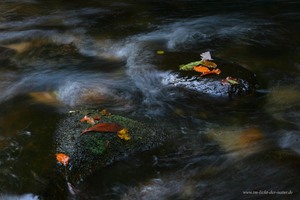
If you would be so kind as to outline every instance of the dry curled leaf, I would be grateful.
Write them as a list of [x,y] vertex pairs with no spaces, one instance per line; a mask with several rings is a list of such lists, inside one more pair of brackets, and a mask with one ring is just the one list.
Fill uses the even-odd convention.
[[85,115],[80,121],[81,122],[86,122],[93,125],[95,124],[94,118],[90,117],[89,117]]
[[117,136],[122,139],[127,141],[131,139],[131,137],[128,133],[128,129],[125,128],[121,129],[121,130],[117,132]]
[[213,69],[217,68],[217,64],[213,62],[207,60],[203,60],[202,62],[201,60],[201,65],[202,65],[209,68]]
[[119,125],[120,124],[114,123],[99,123],[101,124],[97,124],[91,127],[84,130],[81,134],[82,135],[88,132],[117,132],[124,128]]
[[56,153],[56,157],[57,161],[65,166],[68,165],[69,159],[70,159],[68,155],[67,157],[67,155],[62,153],[58,153],[57,155]]

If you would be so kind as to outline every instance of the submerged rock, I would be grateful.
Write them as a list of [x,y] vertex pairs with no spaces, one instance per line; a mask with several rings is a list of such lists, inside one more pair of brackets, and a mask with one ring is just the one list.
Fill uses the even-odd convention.
[[[77,111],[69,113],[59,124],[56,134],[57,153],[64,153],[70,157],[70,161],[67,167],[68,174],[71,182],[75,183],[87,176],[97,169],[104,167],[116,161],[124,159],[130,155],[155,148],[161,145],[170,135],[162,129],[124,117],[116,115],[101,114],[97,109],[92,111]],[[127,129],[130,135],[131,139],[127,141],[119,138],[116,132],[93,132],[93,131],[82,134],[84,130],[92,126],[85,122],[79,122],[86,115],[93,116],[98,115],[100,118],[99,123],[115,123]]]

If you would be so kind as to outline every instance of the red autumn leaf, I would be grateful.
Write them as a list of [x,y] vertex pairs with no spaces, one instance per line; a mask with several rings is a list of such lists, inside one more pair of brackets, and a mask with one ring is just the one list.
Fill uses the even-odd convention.
[[65,166],[68,164],[70,157],[69,159],[69,155],[68,157],[67,155],[62,153],[58,153],[57,155],[56,153],[56,158],[58,162],[59,162]]
[[122,128],[119,124],[113,123],[99,123],[101,124],[97,124],[91,127],[84,130],[81,134],[82,135],[88,132],[117,132],[123,129],[123,126]]

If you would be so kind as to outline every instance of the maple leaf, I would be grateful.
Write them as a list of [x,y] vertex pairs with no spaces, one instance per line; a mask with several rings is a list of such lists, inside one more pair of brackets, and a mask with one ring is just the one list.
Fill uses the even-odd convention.
[[91,127],[84,130],[81,134],[82,135],[88,132],[117,132],[123,129],[124,128],[119,125],[120,124],[114,123],[99,123],[101,124],[97,124]]
[[56,153],[56,157],[57,161],[65,166],[68,165],[69,159],[70,159],[68,155],[67,157],[67,155],[62,153],[58,153],[57,155]]
[[128,133],[128,129],[125,128],[121,129],[121,130],[117,132],[117,136],[122,139],[127,141],[131,139],[131,137]]
[[80,121],[81,122],[85,122],[85,121],[90,124],[94,125],[95,123],[94,118],[90,117],[89,117],[85,115]]

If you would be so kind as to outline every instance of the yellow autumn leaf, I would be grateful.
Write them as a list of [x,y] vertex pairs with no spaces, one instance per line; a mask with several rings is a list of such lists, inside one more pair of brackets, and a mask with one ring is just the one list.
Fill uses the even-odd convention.
[[128,132],[128,129],[125,128],[121,129],[121,130],[117,132],[117,135],[119,138],[127,141],[131,139],[131,137]]

